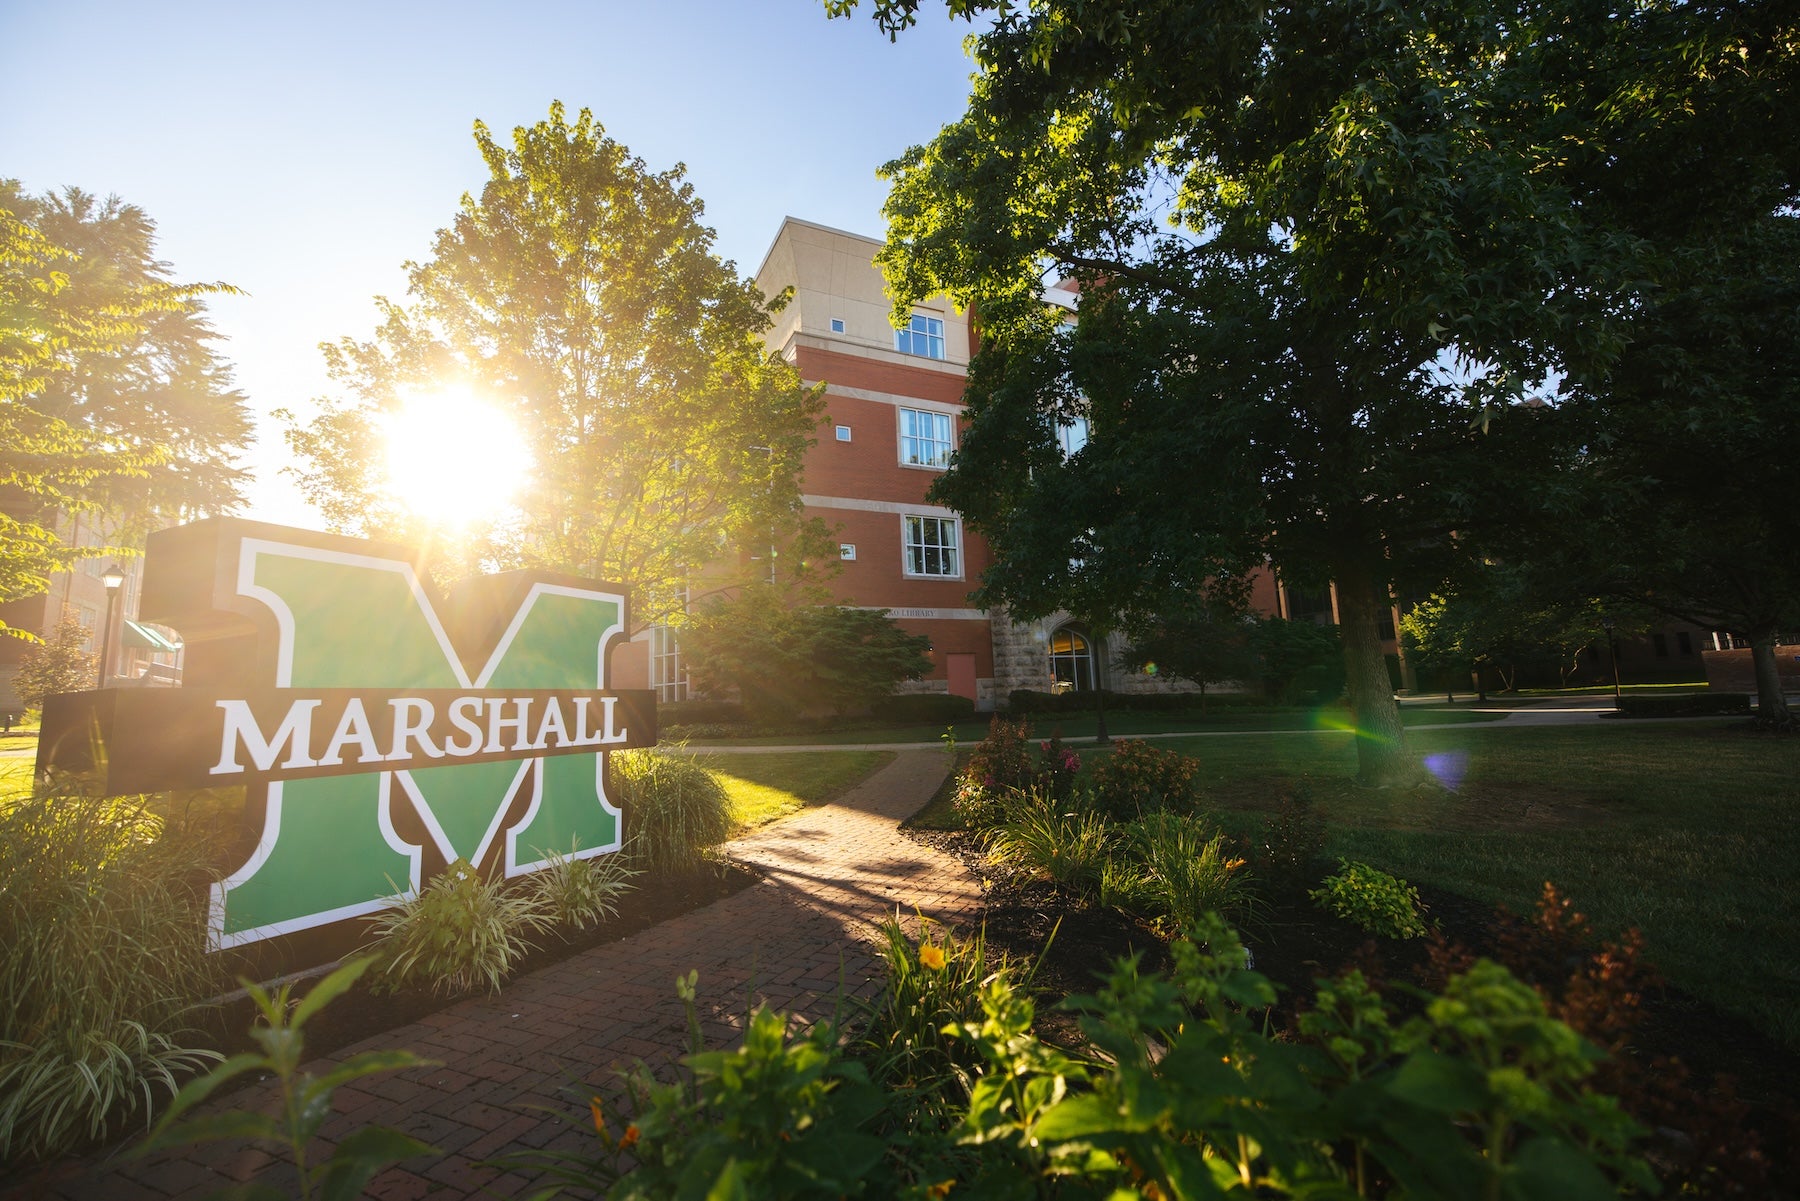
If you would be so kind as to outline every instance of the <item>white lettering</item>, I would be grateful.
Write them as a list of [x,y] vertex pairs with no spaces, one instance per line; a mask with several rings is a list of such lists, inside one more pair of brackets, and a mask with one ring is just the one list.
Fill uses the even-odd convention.
[[481,749],[484,733],[478,716],[483,706],[482,698],[474,696],[462,696],[452,702],[448,711],[450,723],[469,737],[466,743],[446,738],[444,744],[445,753],[456,756],[473,755]]
[[257,771],[269,771],[285,743],[290,748],[288,758],[281,764],[284,769],[315,767],[310,751],[312,713],[322,702],[318,700],[301,700],[293,702],[271,739],[264,739],[247,702],[242,700],[221,700],[216,705],[225,712],[220,759],[208,774],[240,773],[245,770],[236,755],[240,743],[249,753]]
[[431,701],[421,698],[398,698],[388,702],[394,713],[394,727],[391,748],[385,759],[389,761],[404,760],[414,757],[407,749],[408,741],[417,742],[420,754],[433,759],[442,757],[444,752],[435,745],[428,732],[435,718],[435,709]]
[[626,741],[627,731],[616,729],[614,725],[615,707],[617,698],[612,696],[606,696],[601,698],[606,735],[604,741],[609,743]]
[[[540,722],[534,742],[535,747],[542,749],[551,746],[561,746],[568,742],[569,736],[559,699],[553,695],[548,699],[544,715]],[[549,739],[553,733],[556,740],[553,744]]]
[[[542,748],[526,741],[531,697],[514,698],[497,698],[486,701],[488,724],[488,739],[484,749],[484,753],[503,753],[508,750],[517,751]],[[510,749],[501,742],[500,731],[509,727],[516,733]],[[510,699],[517,709],[517,717],[501,718],[501,711]]]
[[354,743],[358,749],[357,762],[379,761],[382,757],[374,739],[362,701],[351,697],[324,754],[316,763],[320,766],[334,766],[344,763],[341,752],[346,745]]

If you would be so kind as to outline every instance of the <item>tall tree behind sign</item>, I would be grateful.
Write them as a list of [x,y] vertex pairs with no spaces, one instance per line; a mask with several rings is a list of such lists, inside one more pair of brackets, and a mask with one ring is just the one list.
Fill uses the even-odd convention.
[[539,567],[613,579],[631,589],[641,620],[657,621],[676,610],[690,570],[733,550],[787,544],[783,565],[819,561],[824,533],[802,520],[797,474],[823,403],[791,367],[768,356],[760,338],[777,307],[712,251],[714,236],[681,166],[656,174],[610,137],[585,109],[571,125],[558,103],[545,121],[515,130],[508,148],[477,122],[474,137],[491,175],[479,196],[465,196],[454,222],[437,233],[431,260],[409,265],[409,303],[380,300],[383,323],[367,342],[349,338],[325,348],[329,369],[344,391],[310,427],[293,427],[287,437],[304,461],[301,484],[336,529],[372,536],[417,536],[417,520],[381,488],[374,424],[406,391],[461,380],[512,411],[537,461],[519,501],[524,526],[488,549],[494,564]]

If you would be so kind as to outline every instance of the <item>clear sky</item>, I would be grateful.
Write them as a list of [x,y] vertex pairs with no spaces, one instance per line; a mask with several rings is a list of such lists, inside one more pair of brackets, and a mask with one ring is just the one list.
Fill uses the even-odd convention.
[[0,0],[0,172],[35,192],[70,184],[137,203],[158,223],[159,252],[182,281],[228,281],[248,294],[210,301],[214,322],[259,419],[250,516],[305,526],[319,521],[277,469],[285,459],[276,407],[302,412],[328,388],[318,343],[373,332],[373,295],[405,292],[404,261],[423,257],[463,192],[478,189],[485,174],[469,132],[479,118],[500,134],[544,117],[552,100],[591,109],[611,134],[657,171],[684,162],[725,256],[753,274],[785,214],[879,237],[885,188],[875,168],[962,114],[971,66],[961,49],[968,26],[931,12],[892,45],[866,16],[828,22],[820,0],[516,0],[512,3],[234,3]]

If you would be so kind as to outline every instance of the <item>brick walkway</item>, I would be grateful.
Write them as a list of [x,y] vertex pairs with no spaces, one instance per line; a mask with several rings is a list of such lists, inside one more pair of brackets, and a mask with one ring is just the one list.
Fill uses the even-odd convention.
[[[362,1124],[392,1125],[438,1147],[444,1155],[390,1170],[376,1179],[369,1195],[384,1198],[454,1198],[517,1194],[531,1181],[476,1166],[482,1159],[525,1146],[588,1151],[595,1146],[584,1099],[637,1060],[664,1064],[683,1047],[687,1022],[672,983],[678,975],[697,968],[702,1026],[709,1045],[731,1045],[749,1008],[758,1000],[812,1019],[832,1016],[842,992],[867,995],[878,968],[869,940],[896,908],[966,925],[978,917],[979,888],[962,864],[899,836],[895,826],[931,798],[948,767],[942,751],[908,750],[834,804],[808,809],[729,845],[731,857],[762,870],[765,880],[715,904],[509,983],[498,997],[470,1000],[337,1053],[404,1047],[444,1065],[375,1077],[341,1088],[325,1138],[341,1138]],[[261,1181],[291,1190],[292,1172],[257,1150],[219,1144],[129,1165],[71,1164],[6,1193],[7,1200],[42,1197],[75,1201],[127,1201],[198,1196],[261,1172]],[[232,1107],[268,1104],[273,1093],[230,1097]]]

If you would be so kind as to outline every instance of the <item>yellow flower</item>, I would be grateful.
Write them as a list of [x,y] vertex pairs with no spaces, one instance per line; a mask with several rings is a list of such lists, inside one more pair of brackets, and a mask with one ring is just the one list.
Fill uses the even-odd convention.
[[926,942],[919,947],[919,960],[922,966],[933,971],[941,970],[945,966],[946,958],[943,951],[939,947]]

